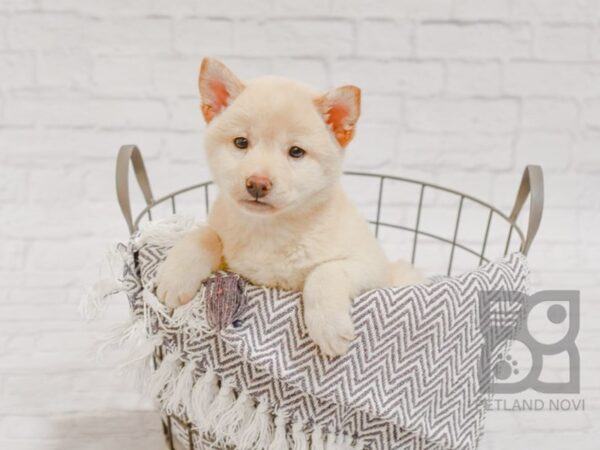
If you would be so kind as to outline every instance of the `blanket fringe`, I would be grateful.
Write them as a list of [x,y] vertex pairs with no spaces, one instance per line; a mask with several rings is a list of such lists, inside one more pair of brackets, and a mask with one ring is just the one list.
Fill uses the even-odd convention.
[[221,416],[219,420],[216,424],[213,431],[218,438],[224,439],[232,443],[239,441],[241,431],[246,427],[250,420],[255,409],[254,402],[250,397],[246,391],[242,391],[238,396],[232,408]]
[[117,279],[107,278],[98,281],[90,288],[86,291],[79,305],[79,313],[85,320],[90,321],[102,316],[105,312],[108,304],[107,300],[114,295],[118,294],[124,290],[122,282]]
[[204,429],[206,426],[207,419],[211,413],[210,408],[212,404],[219,392],[218,380],[214,372],[211,368],[208,368],[205,374],[197,380],[192,390],[190,408],[188,414],[194,422]]
[[107,350],[118,349],[125,350],[128,357],[141,346],[148,341],[146,329],[146,326],[143,320],[135,320],[125,324],[115,327],[105,336],[99,339],[96,349],[96,355],[99,360],[103,360]]
[[327,434],[327,438],[325,444],[325,450],[339,450],[339,448],[335,433],[331,432]]
[[227,380],[223,380],[218,393],[214,401],[210,406],[209,413],[204,419],[209,430],[213,431],[223,415],[232,408],[236,399],[235,394],[231,385]]
[[178,352],[174,352],[166,355],[158,368],[153,373],[150,377],[146,386],[146,391],[149,396],[154,399],[167,400],[167,398],[163,397],[163,392],[167,390],[168,385],[174,381],[180,370],[180,356]]
[[308,443],[308,436],[304,430],[304,426],[301,421],[297,420],[292,425],[292,437],[294,445],[292,450],[309,450]]
[[320,427],[316,425],[315,426],[312,431],[311,438],[311,450],[325,450],[324,444],[324,440],[321,427]]
[[125,260],[121,250],[121,245],[116,245],[107,250],[104,262],[100,263],[98,281],[91,286],[83,295],[79,304],[79,315],[86,320],[90,321],[100,317],[104,314],[107,308],[109,298],[125,290],[122,282],[120,278],[122,273]]
[[268,450],[289,450],[290,446],[288,440],[286,425],[287,425],[287,418],[284,412],[280,411],[277,414],[274,422],[275,428],[274,438],[269,447]]
[[190,396],[194,383],[194,373],[196,369],[196,365],[192,362],[188,362],[185,366],[179,373],[176,379],[169,384],[167,389],[162,396],[166,399],[163,406],[165,411],[169,414],[180,415],[190,410]]
[[269,405],[267,401],[263,399],[259,403],[253,412],[250,420],[241,434],[238,444],[241,449],[250,450],[262,450],[269,447],[273,439],[274,433],[272,419],[269,410]]

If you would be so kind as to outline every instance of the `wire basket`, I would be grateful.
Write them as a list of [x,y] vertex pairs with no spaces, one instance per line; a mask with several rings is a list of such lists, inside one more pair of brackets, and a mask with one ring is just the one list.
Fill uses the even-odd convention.
[[[351,197],[359,200],[357,205],[372,227],[389,257],[409,260],[427,274],[451,274],[473,269],[484,263],[514,251],[519,251],[526,255],[530,249],[540,224],[543,210],[543,173],[539,166],[530,165],[525,168],[512,211],[507,215],[495,207],[473,196],[434,184],[401,177],[359,172],[345,172],[343,179],[346,191]],[[116,175],[117,198],[130,233],[135,233],[143,222],[167,215],[181,212],[192,213],[200,220],[206,219],[216,190],[210,180],[175,191],[157,199],[153,196],[148,175],[139,149],[132,144],[120,148],[117,160]],[[173,431],[174,422],[187,433],[190,450],[195,450],[191,425],[174,416],[163,415],[163,427],[169,449],[176,449]],[[136,216],[132,216],[128,177],[131,164],[142,192],[145,205]],[[529,213],[524,229],[517,223],[521,210],[529,199]]]

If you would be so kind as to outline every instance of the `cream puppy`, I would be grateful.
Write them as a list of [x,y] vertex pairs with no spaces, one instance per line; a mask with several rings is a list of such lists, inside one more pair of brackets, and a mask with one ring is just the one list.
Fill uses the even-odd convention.
[[190,301],[199,289],[202,282],[225,261],[228,268],[256,284],[303,291],[304,316],[309,335],[327,356],[344,354],[355,334],[349,311],[352,298],[371,288],[411,284],[420,280],[420,275],[408,264],[391,265],[368,226],[342,190],[340,180],[345,148],[352,139],[360,111],[360,90],[354,86],[344,86],[323,94],[291,80],[269,77],[243,83],[219,61],[207,58],[202,61],[199,80],[203,114],[207,124],[205,145],[208,163],[219,192],[208,218],[208,225],[191,232],[175,244],[159,269],[156,282],[158,298],[172,308]]

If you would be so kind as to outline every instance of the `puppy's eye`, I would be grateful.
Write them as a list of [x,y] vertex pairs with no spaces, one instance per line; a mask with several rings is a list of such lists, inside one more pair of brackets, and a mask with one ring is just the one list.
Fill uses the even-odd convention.
[[294,146],[289,149],[289,155],[293,158],[297,158],[295,159],[301,158],[305,155],[306,151],[301,148],[297,146]]
[[249,143],[246,137],[236,137],[233,141],[235,146],[240,149],[245,149],[247,148]]

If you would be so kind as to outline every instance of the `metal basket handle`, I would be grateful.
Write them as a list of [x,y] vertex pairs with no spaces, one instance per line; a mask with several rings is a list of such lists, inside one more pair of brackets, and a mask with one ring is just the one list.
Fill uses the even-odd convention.
[[529,165],[525,168],[512,211],[509,217],[510,222],[515,224],[523,206],[529,196],[530,197],[529,218],[525,239],[521,247],[521,252],[526,256],[529,250],[539,228],[543,213],[544,199],[544,189],[543,172],[541,167],[537,165]]
[[123,215],[128,226],[130,234],[135,231],[135,227],[132,216],[129,192],[129,166],[131,161],[138,184],[143,194],[147,206],[151,206],[154,201],[148,177],[140,150],[136,145],[123,145],[118,152],[116,167],[116,189],[118,201]]

